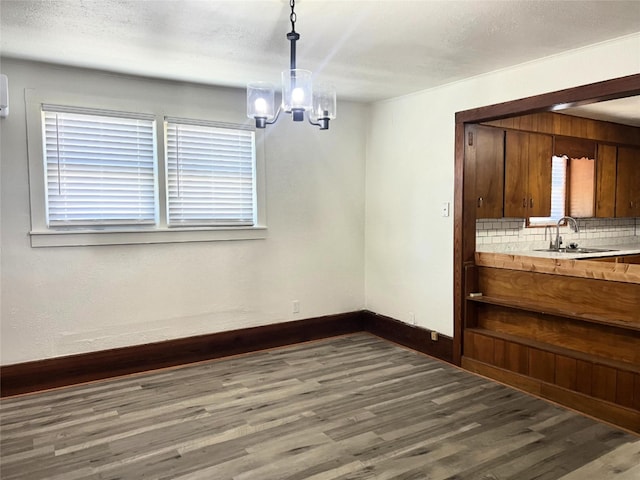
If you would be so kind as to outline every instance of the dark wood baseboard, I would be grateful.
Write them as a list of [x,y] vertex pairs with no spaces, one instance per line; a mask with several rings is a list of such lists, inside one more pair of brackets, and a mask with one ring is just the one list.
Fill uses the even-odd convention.
[[170,367],[293,344],[361,331],[367,331],[380,337],[450,362],[452,358],[452,339],[440,335],[437,343],[430,340],[430,331],[405,324],[396,320],[367,311],[359,311],[346,313],[197,336],[41,360],[0,367],[0,397],[11,396],[162,368]]
[[242,329],[106,350],[41,360],[0,367],[1,386],[0,395],[4,397],[113,377],[218,358],[350,333],[364,330],[363,312],[346,313]]
[[453,364],[453,338],[438,333],[438,340],[435,341],[431,339],[431,335],[432,331],[405,323],[389,317],[365,310],[363,313],[364,321],[367,331],[382,338],[448,362]]

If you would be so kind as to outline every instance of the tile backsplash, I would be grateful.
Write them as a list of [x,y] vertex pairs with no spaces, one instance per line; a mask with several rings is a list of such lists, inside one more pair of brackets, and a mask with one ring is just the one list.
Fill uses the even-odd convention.
[[[476,224],[476,240],[477,250],[521,250],[533,248],[546,248],[549,244],[549,237],[545,240],[545,227],[525,228],[525,219],[504,218],[502,219],[477,219]],[[572,242],[585,246],[609,245],[613,244],[636,243],[640,241],[638,236],[640,232],[640,218],[632,218],[606,219],[591,218],[587,219],[577,219],[579,229],[578,233],[573,232],[568,226],[560,227],[560,232],[565,246]],[[553,226],[551,236],[555,238],[555,228]]]

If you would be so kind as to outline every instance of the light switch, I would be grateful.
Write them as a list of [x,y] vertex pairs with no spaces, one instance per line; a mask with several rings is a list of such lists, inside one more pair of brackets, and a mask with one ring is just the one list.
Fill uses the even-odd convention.
[[443,202],[441,206],[441,213],[442,217],[448,217],[450,213],[450,206],[449,202]]

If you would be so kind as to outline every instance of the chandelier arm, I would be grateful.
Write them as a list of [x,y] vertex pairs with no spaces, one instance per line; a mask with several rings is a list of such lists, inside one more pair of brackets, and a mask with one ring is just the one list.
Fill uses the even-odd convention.
[[316,126],[320,128],[320,130],[328,130],[329,128],[329,121],[330,119],[326,117],[320,118],[319,117],[318,122],[313,122],[310,117],[308,117],[308,121],[311,125]]
[[272,121],[266,121],[265,123],[270,125],[276,123],[276,122],[278,119],[282,110],[281,111],[281,106],[278,106],[278,108],[274,117]]

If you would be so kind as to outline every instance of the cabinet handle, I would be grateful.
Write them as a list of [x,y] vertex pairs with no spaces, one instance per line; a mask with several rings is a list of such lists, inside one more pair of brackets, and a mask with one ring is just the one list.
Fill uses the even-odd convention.
[[523,200],[522,204],[523,208],[526,208],[527,206],[527,199],[525,198],[523,198]]
[[534,206],[534,202],[533,198],[530,198],[530,208],[533,208]]
[[478,200],[477,204],[478,208],[481,208],[483,204],[483,197],[479,197]]
[[633,209],[634,207],[634,202],[632,201],[629,202],[630,206],[630,209]]

